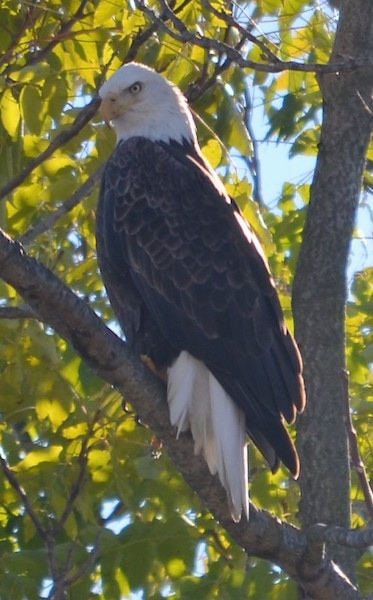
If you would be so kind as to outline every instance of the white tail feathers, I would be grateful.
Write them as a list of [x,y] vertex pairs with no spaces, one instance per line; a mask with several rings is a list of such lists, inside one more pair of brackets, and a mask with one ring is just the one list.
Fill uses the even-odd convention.
[[229,506],[233,520],[239,522],[243,510],[248,519],[249,510],[248,493],[248,472],[247,453],[244,415],[224,390],[220,384],[202,362],[194,358],[184,350],[169,369],[168,374],[168,399],[171,423],[177,427],[178,434],[190,428],[195,444],[195,454],[202,452],[212,474],[218,473],[219,478],[227,493]]

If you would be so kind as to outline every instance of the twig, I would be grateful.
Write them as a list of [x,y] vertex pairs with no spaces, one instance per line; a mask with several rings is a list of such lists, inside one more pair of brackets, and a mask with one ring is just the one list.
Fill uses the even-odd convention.
[[93,432],[94,427],[96,424],[101,411],[96,411],[90,423],[87,434],[84,440],[83,440],[77,461],[79,466],[79,470],[75,481],[72,483],[65,508],[56,526],[53,530],[53,535],[57,535],[60,531],[74,508],[74,503],[84,485],[89,451],[88,442]]
[[24,489],[11,469],[8,462],[4,456],[0,452],[0,465],[5,477],[16,492],[19,497],[22,504],[26,512],[29,516],[35,527],[35,528],[42,540],[46,540],[48,537],[48,531],[44,527],[39,519],[30,502]]
[[25,247],[32,242],[39,235],[52,228],[58,219],[70,212],[74,208],[86,197],[91,193],[96,186],[101,180],[105,165],[101,165],[94,174],[81,185],[68,200],[63,203],[58,209],[43,220],[39,221],[36,225],[27,231],[19,240]]
[[225,71],[229,68],[232,62],[229,58],[226,58],[222,64],[217,64],[212,75],[208,78],[204,73],[201,78],[197,80],[190,85],[188,89],[185,93],[185,97],[187,98],[189,102],[194,102],[198,100],[203,94],[215,84],[218,77]]
[[[27,11],[26,16],[23,23],[18,27],[16,32],[11,32],[11,44],[2,55],[0,58],[0,66],[9,64],[13,56],[16,51],[18,44],[20,40],[23,36],[25,32],[30,29],[34,24],[37,18],[36,11],[36,2],[30,2],[26,9]],[[4,25],[1,26],[5,29]]]
[[51,532],[43,526],[32,506],[30,501],[24,489],[11,469],[5,457],[0,454],[0,465],[5,477],[16,492],[25,510],[33,523],[38,534],[45,545],[46,549],[48,565],[50,574],[53,580],[56,581],[59,579],[59,570],[58,561],[56,553],[55,540]]
[[277,73],[285,71],[310,72],[317,73],[331,73],[352,71],[360,68],[372,66],[372,62],[365,59],[354,59],[347,56],[343,62],[339,62],[323,64],[319,63],[305,63],[293,61],[282,61],[279,59],[275,64],[269,63],[260,63],[244,58],[241,53],[231,46],[218,40],[190,32],[181,20],[176,17],[164,0],[160,0],[161,5],[167,11],[167,15],[175,26],[177,30],[171,29],[154,11],[144,4],[143,0],[134,0],[137,8],[143,12],[154,22],[158,23],[161,29],[173,38],[180,42],[193,44],[202,48],[220,53],[224,52],[229,59],[240,67],[253,69],[259,71],[271,73]]
[[0,307],[0,319],[25,319],[30,318],[34,319],[38,317],[37,313],[28,305],[22,305],[15,307]]
[[25,168],[12,180],[0,190],[0,200],[2,199],[24,182],[30,173],[37,167],[53,154],[53,152],[69,141],[78,134],[81,130],[91,119],[95,114],[100,104],[100,100],[98,97],[94,97],[89,104],[82,109],[72,124],[69,128],[59,133],[50,144],[47,149],[38,156],[28,162]]
[[341,370],[341,381],[343,398],[344,412],[344,419],[349,442],[349,447],[351,460],[357,474],[363,493],[367,509],[371,519],[373,519],[373,494],[369,482],[364,463],[360,455],[358,444],[357,434],[352,421],[350,408],[348,386],[348,374],[345,370]]
[[34,54],[31,59],[27,61],[27,66],[33,65],[39,62],[45,58],[51,51],[54,47],[62,41],[64,41],[67,35],[76,22],[84,17],[84,10],[89,0],[82,0],[77,10],[74,14],[68,21],[62,22],[59,31],[56,32],[50,42],[42,49]]
[[70,586],[84,576],[87,572],[92,570],[95,560],[98,555],[100,547],[100,541],[103,534],[103,530],[100,530],[96,538],[93,549],[89,554],[89,556],[85,562],[74,574],[69,577],[65,579],[65,583],[66,587]]
[[271,63],[276,64],[282,61],[268,48],[268,47],[265,43],[253,35],[248,29],[244,27],[230,14],[226,12],[217,10],[208,0],[202,0],[202,4],[213,14],[219,18],[223,20],[231,27],[237,30],[241,34],[243,39],[252,43],[253,44],[258,46],[262,51],[264,57]]
[[65,507],[63,512],[52,532],[54,535],[58,534],[63,527],[66,521],[70,515],[74,507],[74,503],[83,487],[85,480],[86,470],[88,459],[88,438],[91,433],[92,427],[90,427],[87,437],[83,440],[77,461],[79,466],[78,474],[75,480],[71,485]]
[[255,201],[262,206],[264,205],[261,186],[261,178],[259,154],[259,147],[256,139],[251,120],[253,108],[249,90],[248,90],[247,86],[244,93],[245,104],[244,111],[244,122],[252,143],[253,149],[252,157],[242,156],[241,157],[247,165],[253,181],[253,192],[252,196],[254,201]]
[[126,56],[126,62],[131,62],[136,58],[138,50],[156,31],[158,27],[156,23],[152,23],[148,28],[142,31],[139,31],[133,40],[129,49]]

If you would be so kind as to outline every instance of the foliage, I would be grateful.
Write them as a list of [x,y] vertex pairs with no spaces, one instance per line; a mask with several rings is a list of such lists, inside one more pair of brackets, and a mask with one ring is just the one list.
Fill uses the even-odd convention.
[[[114,135],[96,112],[95,95],[105,76],[126,61],[135,59],[153,66],[181,87],[191,100],[204,152],[223,177],[265,246],[288,319],[290,315],[290,288],[300,244],[309,184],[286,182],[266,207],[250,200],[251,190],[258,182],[252,159],[259,157],[247,130],[256,132],[253,108],[245,94],[248,88],[256,106],[263,105],[266,141],[288,144],[290,155],[317,154],[322,99],[313,71],[267,69],[269,56],[306,64],[327,62],[331,51],[336,22],[330,7],[301,0],[266,0],[235,3],[231,16],[256,39],[245,41],[245,60],[254,62],[258,69],[242,70],[218,42],[241,50],[240,32],[223,13],[225,2],[174,1],[174,21],[165,14],[164,2],[150,1],[145,11],[132,2],[98,0],[38,2],[1,1],[0,6],[0,226],[11,236],[24,242],[28,252],[42,262],[116,329],[97,269],[95,257],[94,214],[97,196],[96,173],[113,149]],[[295,584],[273,564],[247,556],[234,544],[193,495],[165,454],[159,452],[149,430],[138,422],[130,406],[124,412],[120,395],[97,377],[63,339],[38,320],[11,287],[0,280],[0,427],[3,476],[0,481],[0,598],[52,598],[61,579],[69,598],[206,598],[296,598]],[[371,310],[372,268],[356,273],[348,306],[348,356],[351,375],[354,413],[362,455],[369,472],[373,468],[372,447],[367,424],[373,415],[369,393],[373,342]],[[282,472],[271,476],[260,457],[252,451],[252,499],[256,504],[297,525],[298,487]],[[367,517],[358,481],[354,481],[352,492],[354,524],[366,525]],[[360,562],[362,587],[371,593],[371,555]],[[194,36],[186,44],[180,22]],[[248,177],[242,177],[243,165],[248,165]]]

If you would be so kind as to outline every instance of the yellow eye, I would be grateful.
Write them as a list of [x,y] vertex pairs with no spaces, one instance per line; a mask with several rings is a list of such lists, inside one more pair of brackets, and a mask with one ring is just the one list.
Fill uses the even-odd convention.
[[130,86],[129,89],[130,93],[133,94],[138,94],[142,89],[142,85],[140,82],[136,82]]

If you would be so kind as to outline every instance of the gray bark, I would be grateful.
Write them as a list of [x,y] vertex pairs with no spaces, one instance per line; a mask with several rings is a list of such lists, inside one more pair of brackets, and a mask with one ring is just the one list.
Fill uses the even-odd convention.
[[[300,519],[305,528],[317,522],[350,527],[350,481],[348,447],[344,420],[341,372],[345,367],[345,336],[346,264],[358,205],[367,148],[373,127],[371,98],[373,83],[373,68],[361,68],[349,73],[323,74],[319,79],[324,102],[323,121],[318,159],[313,181],[302,246],[294,283],[293,305],[297,339],[304,357],[308,407],[299,422],[298,445],[301,461],[301,490]],[[368,62],[373,58],[373,3],[365,0],[343,3],[334,47],[330,62],[353,58]],[[329,547],[329,553],[351,576],[354,569],[354,554],[337,547]]]

